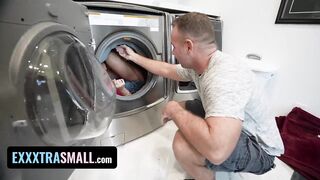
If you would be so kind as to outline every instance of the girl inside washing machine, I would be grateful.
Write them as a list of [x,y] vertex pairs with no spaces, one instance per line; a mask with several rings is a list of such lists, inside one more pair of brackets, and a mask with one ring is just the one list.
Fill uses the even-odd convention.
[[118,55],[118,53],[113,50],[112,50],[108,56],[108,57],[102,64],[103,67],[106,71],[112,80],[116,87],[117,91],[117,95],[124,96],[132,95],[133,94],[140,90],[141,88],[145,83],[145,79],[146,79],[143,73],[142,72],[142,68],[138,67],[134,64],[132,64]]

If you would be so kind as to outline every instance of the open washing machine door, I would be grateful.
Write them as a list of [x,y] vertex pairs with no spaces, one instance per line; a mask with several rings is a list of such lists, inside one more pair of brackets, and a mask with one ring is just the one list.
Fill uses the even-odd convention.
[[86,7],[72,1],[58,0],[50,0],[46,1],[38,0],[30,1],[10,0],[2,0],[0,7],[0,37],[2,44],[0,51],[0,118],[0,145],[0,179],[20,180],[39,179],[53,180],[60,179],[67,179],[74,169],[11,169],[7,167],[7,148],[11,146],[46,146],[95,145],[96,137],[106,131],[111,122],[115,107],[115,91],[113,85],[108,76],[103,76],[103,71],[96,59],[86,48],[90,43],[91,34],[88,16]]
[[[9,69],[11,82],[13,82],[24,98],[28,119],[25,123],[31,124],[35,133],[40,136],[45,144],[54,145],[74,145],[83,143],[86,140],[97,137],[104,133],[107,129],[111,121],[115,107],[115,89],[112,82],[107,74],[103,70],[93,54],[88,51],[83,43],[81,43],[71,29],[67,26],[51,22],[43,22],[33,26],[21,37],[12,54]],[[22,122],[14,122],[17,126],[21,126]]]

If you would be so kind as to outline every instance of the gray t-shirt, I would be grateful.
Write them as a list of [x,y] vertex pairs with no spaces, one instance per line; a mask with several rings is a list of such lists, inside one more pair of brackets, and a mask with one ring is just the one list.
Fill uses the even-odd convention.
[[225,54],[220,51],[216,51],[210,60],[208,67],[200,76],[192,69],[186,69],[178,65],[177,70],[178,75],[185,81],[194,81],[199,93],[205,112],[205,118],[212,116],[236,118],[243,121],[243,130],[248,134],[254,136],[261,146],[268,154],[278,156],[284,153],[284,148],[274,117],[270,114],[268,105],[265,101],[264,95],[265,95],[263,86],[257,82],[254,73],[250,70],[245,62],[236,59],[231,56]]

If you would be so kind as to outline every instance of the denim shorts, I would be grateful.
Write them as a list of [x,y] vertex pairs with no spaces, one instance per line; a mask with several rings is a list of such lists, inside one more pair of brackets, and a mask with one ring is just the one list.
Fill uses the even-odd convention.
[[[248,172],[256,174],[262,174],[268,171],[275,166],[274,163],[274,156],[267,154],[259,145],[253,136],[248,135],[242,131],[238,142],[234,150],[228,158],[223,163],[219,165],[215,165],[206,159],[205,162],[205,166],[209,169],[216,171],[235,172]],[[200,100],[193,100],[189,101],[186,101],[186,109],[199,116],[204,118],[205,114],[202,104]]]
[[142,81],[125,81],[125,88],[132,94],[136,92],[141,89],[141,88],[144,84],[146,82]]
[[215,171],[238,172],[248,172],[256,174],[262,174],[268,171],[275,166],[274,163],[274,156],[268,155],[258,144],[254,139],[246,134],[247,133],[242,132],[239,140],[234,150],[227,160],[225,160],[222,164],[218,165],[213,165],[210,161],[206,159],[206,167],[210,169]]

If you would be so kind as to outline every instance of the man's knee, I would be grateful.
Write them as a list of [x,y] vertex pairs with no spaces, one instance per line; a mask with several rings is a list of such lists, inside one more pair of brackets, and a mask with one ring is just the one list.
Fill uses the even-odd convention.
[[175,135],[174,138],[172,146],[176,159],[179,161],[182,159],[184,159],[186,147],[187,145],[184,138],[182,136],[181,132],[178,130]]

